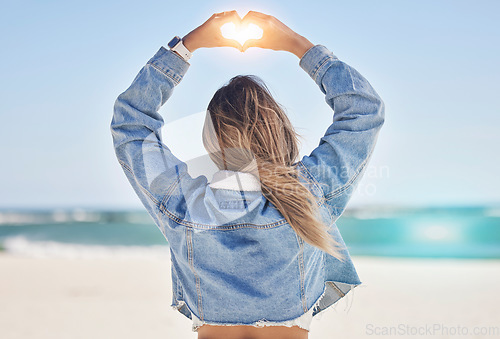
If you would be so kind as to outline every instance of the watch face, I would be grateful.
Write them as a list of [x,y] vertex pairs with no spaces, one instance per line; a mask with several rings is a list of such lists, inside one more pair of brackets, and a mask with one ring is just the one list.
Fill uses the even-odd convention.
[[181,39],[177,36],[173,38],[168,44],[169,48],[173,48],[174,46],[178,44],[178,43]]

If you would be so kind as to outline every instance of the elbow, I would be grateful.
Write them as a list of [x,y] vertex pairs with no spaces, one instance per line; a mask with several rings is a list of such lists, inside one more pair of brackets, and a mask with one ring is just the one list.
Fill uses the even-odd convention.
[[113,139],[114,142],[115,140],[118,132],[118,128],[116,127],[120,126],[117,124],[116,115],[116,110],[115,110],[113,115],[109,126],[111,135]]
[[382,127],[385,122],[385,104],[383,100],[378,96],[377,101],[377,107],[375,115],[376,115],[379,128]]
[[111,121],[109,126],[114,146],[116,147],[123,142],[124,136],[124,117],[122,113],[121,109],[123,105],[120,100],[120,98],[117,98],[114,104],[113,109],[113,113]]
[[380,98],[381,105],[380,103],[379,112],[380,112],[379,114],[381,117],[382,123],[386,122],[385,121],[385,102],[381,99]]
[[113,108],[113,113],[112,118],[110,124],[110,128],[112,135],[113,133],[114,128],[115,130],[118,114],[119,98],[117,98],[114,103]]

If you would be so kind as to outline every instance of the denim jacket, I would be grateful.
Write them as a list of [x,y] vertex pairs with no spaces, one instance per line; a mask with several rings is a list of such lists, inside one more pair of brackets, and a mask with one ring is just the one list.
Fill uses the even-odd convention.
[[115,101],[111,129],[116,156],[135,192],[168,242],[171,256],[172,306],[188,318],[195,318],[210,324],[240,324],[247,325],[279,323],[298,318],[306,313],[316,315],[346,295],[354,287],[361,284],[347,248],[335,223],[343,212],[353,192],[364,173],[375,146],[378,133],[384,122],[384,103],[368,81],[352,67],[341,61],[323,45],[316,45],[308,50],[299,61],[299,65],[313,80],[325,96],[326,102],[334,112],[332,122],[314,150],[294,164],[313,184],[309,186],[318,201],[322,218],[327,222],[331,234],[343,247],[343,253],[347,259],[342,262],[304,241],[297,235],[278,210],[261,194],[259,180],[250,173],[225,171],[216,172],[209,183],[207,176],[192,177],[188,172],[187,164],[176,157],[162,141],[161,131],[164,121],[158,111],[173,93],[174,87],[180,83],[190,64],[175,53],[162,46],[140,71],[131,84]]

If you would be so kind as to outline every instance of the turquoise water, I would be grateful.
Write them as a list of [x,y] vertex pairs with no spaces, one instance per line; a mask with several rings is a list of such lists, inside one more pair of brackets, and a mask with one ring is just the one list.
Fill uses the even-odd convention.
[[[347,209],[337,222],[351,255],[411,257],[486,258],[500,258],[500,208],[480,207],[454,207],[450,208],[421,208],[409,209],[393,208]],[[20,253],[34,253],[39,255],[44,253],[61,254],[98,251],[112,251],[118,249],[122,252],[132,250],[154,255],[168,251],[168,243],[150,217],[145,211],[92,211],[77,209],[72,210],[38,211],[0,211],[0,246],[4,251]]]
[[389,211],[385,213],[372,213],[360,211],[342,216],[337,223],[351,254],[375,256],[420,257],[482,258],[500,258],[500,209],[496,208],[473,207],[461,208],[434,208],[399,210]]

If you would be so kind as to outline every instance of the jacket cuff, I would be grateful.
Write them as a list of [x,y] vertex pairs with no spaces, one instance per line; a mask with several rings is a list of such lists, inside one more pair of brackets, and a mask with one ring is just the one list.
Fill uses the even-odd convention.
[[180,56],[174,52],[161,46],[154,56],[146,64],[150,64],[164,73],[164,74],[172,79],[176,85],[180,83],[185,74],[189,68],[190,64],[186,61]]
[[324,74],[331,64],[326,61],[331,60],[339,60],[328,48],[323,45],[316,45],[307,50],[306,52],[299,61],[299,65],[303,70],[307,72],[310,77],[315,81],[317,85],[321,87],[321,80]]

